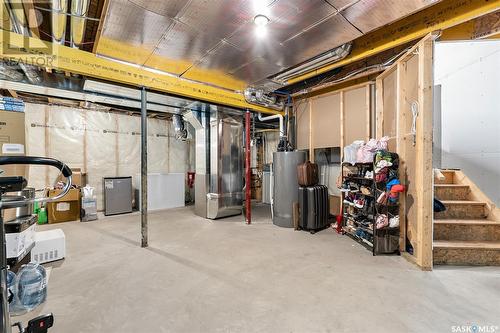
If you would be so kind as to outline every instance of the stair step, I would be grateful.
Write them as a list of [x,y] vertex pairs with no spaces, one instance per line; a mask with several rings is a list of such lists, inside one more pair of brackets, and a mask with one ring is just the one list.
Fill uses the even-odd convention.
[[451,184],[434,184],[434,192],[437,199],[444,200],[467,200],[471,191],[469,185]]
[[500,241],[434,241],[434,248],[447,249],[464,249],[485,250],[495,250],[500,251]]
[[489,265],[500,266],[500,241],[434,241],[434,245],[433,254],[434,264],[439,265]]
[[437,219],[485,219],[487,215],[486,211],[487,207],[485,202],[478,201],[456,200],[443,200],[442,203],[447,207],[446,211],[438,213],[434,213],[434,218]]
[[463,200],[446,200],[442,201],[444,204],[455,205],[478,205],[482,206],[486,205],[486,203],[481,201]]
[[454,174],[455,174],[454,170],[440,170],[440,171],[443,175],[446,178],[442,180],[435,178],[434,181],[435,184],[453,184],[454,182]]
[[484,219],[435,219],[433,224],[450,225],[488,225],[499,226],[500,228],[500,222],[493,221]]
[[500,223],[483,219],[475,220],[466,220],[444,219],[442,220],[434,220],[434,239],[437,241],[500,241]]

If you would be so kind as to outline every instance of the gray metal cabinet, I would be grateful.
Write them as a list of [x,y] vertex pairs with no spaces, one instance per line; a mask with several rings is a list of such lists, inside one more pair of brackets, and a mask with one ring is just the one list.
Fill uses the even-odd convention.
[[105,215],[113,215],[127,213],[132,213],[132,177],[104,177],[103,182],[104,190],[103,188],[105,207]]

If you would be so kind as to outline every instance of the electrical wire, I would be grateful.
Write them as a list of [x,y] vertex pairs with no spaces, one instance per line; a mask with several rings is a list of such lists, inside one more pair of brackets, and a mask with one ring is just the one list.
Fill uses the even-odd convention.
[[317,87],[324,83],[333,84],[341,82],[346,80],[356,75],[372,69],[378,69],[383,70],[394,63],[400,56],[407,52],[412,47],[408,47],[402,51],[381,64],[378,64],[367,66],[361,69],[355,70],[338,79],[332,81],[328,81],[332,78],[338,74],[333,74],[330,76],[326,77],[314,86],[303,90],[295,94],[295,96],[302,95],[306,94],[311,92],[313,88]]

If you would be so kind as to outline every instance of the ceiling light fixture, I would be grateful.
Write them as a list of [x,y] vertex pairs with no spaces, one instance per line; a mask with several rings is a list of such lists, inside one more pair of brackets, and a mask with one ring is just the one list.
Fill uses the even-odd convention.
[[266,26],[269,22],[270,21],[268,17],[264,15],[260,14],[259,14],[254,17],[254,22],[258,27],[262,27]]
[[267,34],[267,25],[269,22],[269,18],[263,14],[259,14],[254,17],[254,22],[256,26],[256,30],[255,31],[256,35],[258,38],[262,38],[266,36]]

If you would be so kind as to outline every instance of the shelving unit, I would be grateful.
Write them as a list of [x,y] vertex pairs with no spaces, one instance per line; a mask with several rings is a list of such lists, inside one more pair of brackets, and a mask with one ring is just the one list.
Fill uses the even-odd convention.
[[[377,199],[386,189],[387,179],[377,182],[377,177],[375,161],[371,163],[357,163],[353,165],[347,162],[342,163],[342,177],[343,233],[362,245],[371,251],[373,255],[384,254],[399,254],[399,226],[392,228],[388,226],[378,229],[376,227],[376,220],[378,215],[385,214],[388,219],[399,215],[399,204],[397,200],[395,203],[377,203]],[[394,162],[392,166],[388,167],[388,171],[390,171],[392,178],[397,178],[398,174],[398,163],[399,159],[397,154],[391,153],[391,158]],[[366,177],[367,171],[372,174],[374,178]]]

